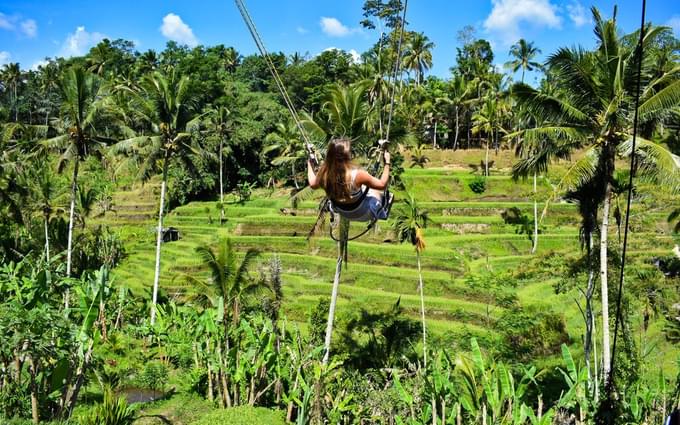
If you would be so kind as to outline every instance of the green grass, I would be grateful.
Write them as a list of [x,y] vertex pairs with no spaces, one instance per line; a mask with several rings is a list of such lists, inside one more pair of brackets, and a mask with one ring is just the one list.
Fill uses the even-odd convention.
[[[557,200],[549,205],[542,222],[537,255],[530,255],[531,241],[515,227],[504,223],[500,213],[514,206],[532,218],[534,196],[530,181],[513,181],[508,174],[514,158],[506,152],[490,156],[496,163],[483,194],[474,194],[467,185],[474,177],[467,164],[479,163],[484,153],[479,151],[447,153],[428,150],[432,167],[424,169],[406,169],[403,178],[407,189],[429,213],[432,222],[425,231],[427,246],[422,255],[422,261],[428,331],[434,335],[477,335],[490,341],[496,336],[494,324],[503,311],[489,293],[466,284],[466,277],[491,272],[520,272],[537,257],[551,253],[574,257],[580,255],[578,235],[579,218],[576,205]],[[310,241],[305,237],[315,222],[321,191],[292,210],[288,190],[256,190],[251,201],[240,204],[230,198],[226,210],[227,222],[220,226],[217,202],[194,202],[175,209],[167,215],[165,225],[179,227],[182,237],[180,241],[164,244],[161,267],[161,286],[165,291],[182,296],[197,290],[182,283],[181,274],[190,274],[198,278],[208,278],[193,250],[200,245],[214,245],[223,237],[231,237],[239,253],[253,247],[263,253],[257,265],[265,268],[272,253],[278,254],[282,260],[284,288],[284,314],[297,326],[304,329],[308,313],[321,297],[329,297],[335,267],[336,245],[328,236],[328,227]],[[415,320],[419,319],[418,275],[413,246],[397,244],[389,223],[380,222],[375,230],[349,245],[349,265],[343,272],[338,304],[339,314],[360,308],[369,310],[389,308],[399,299],[405,313]],[[115,194],[116,212],[96,221],[115,226],[126,245],[128,256],[114,271],[116,281],[139,294],[149,290],[153,281],[155,248],[154,232],[158,187],[156,183]],[[656,255],[667,255],[673,244],[665,220],[672,198],[652,187],[641,186],[644,201],[634,204],[631,218],[630,253],[632,259],[644,260]],[[585,327],[574,299],[581,299],[576,291],[560,295],[554,294],[553,285],[557,275],[549,278],[524,281],[515,291],[521,304],[550,309],[564,316],[568,330],[577,350]],[[649,346],[657,347],[646,355],[669,373],[676,371],[675,356],[663,339],[660,321],[654,321],[646,334]],[[547,178],[539,179],[538,206],[540,215],[552,190],[549,181],[555,182],[564,166],[556,165]],[[397,191],[393,214],[397,214],[405,191]],[[355,223],[351,233],[362,231],[364,224]],[[616,229],[613,225],[609,236],[616,244]]]

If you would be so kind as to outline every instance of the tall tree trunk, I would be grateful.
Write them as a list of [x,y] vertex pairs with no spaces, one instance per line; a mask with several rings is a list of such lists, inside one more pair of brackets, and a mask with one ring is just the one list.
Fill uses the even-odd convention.
[[28,359],[30,370],[29,369],[30,379],[30,394],[31,404],[32,420],[34,424],[38,424],[39,422],[38,392],[38,386],[36,381],[37,371],[37,366],[35,361],[32,356],[29,356]]
[[453,149],[455,151],[457,147],[458,143],[459,135],[459,107],[457,104],[455,107],[455,136],[454,140]]
[[324,345],[324,354],[322,363],[325,365],[328,363],[330,350],[331,339],[337,298],[339,282],[341,274],[343,256],[342,253],[342,246],[341,242],[337,242],[338,252],[338,256],[336,264],[336,268],[333,285],[330,304]]
[[151,320],[151,325],[155,324],[156,308],[157,298],[160,275],[161,248],[163,224],[163,215],[164,211],[168,169],[169,155],[167,152],[164,159],[161,189],[159,208],[159,215],[157,231],[155,266],[155,272],[152,297]]
[[485,153],[485,165],[484,163],[485,171],[485,176],[488,177],[489,175],[489,141],[487,138]]
[[593,339],[592,337],[593,346],[592,350],[593,354],[593,368],[594,382],[595,384],[594,389],[594,393],[595,403],[598,403],[599,399],[599,378],[598,369],[597,344],[597,335],[596,331],[597,327],[596,322],[594,311],[591,310],[591,320],[593,324]]
[[610,373],[611,361],[609,327],[608,278],[608,239],[607,241],[612,188],[610,182],[607,182],[603,204],[603,211],[600,242],[600,269],[602,309],[603,351],[603,377],[606,383]]
[[14,87],[14,97],[15,115],[15,122],[18,122],[18,104],[17,89],[17,85],[15,82]]
[[423,333],[423,351],[424,367],[427,368],[427,354],[426,331],[425,313],[424,298],[424,291],[422,275],[420,258],[420,254],[419,250],[416,250],[417,263],[419,278],[419,287],[421,306],[421,314]]
[[[72,267],[72,253],[73,231],[77,185],[77,181],[79,166],[79,160],[77,157],[75,160],[72,178],[71,187],[70,212],[69,215],[68,236],[67,247],[67,269],[66,271],[67,277],[71,277]],[[69,288],[67,287],[65,292],[64,301],[64,306],[67,310],[69,306]]]
[[588,281],[585,295],[586,299],[585,309],[586,321],[586,331],[584,345],[584,356],[589,379],[591,385],[597,385],[597,381],[594,377],[595,374],[591,373],[591,358],[593,339],[593,318],[592,297],[594,292],[595,272],[592,259],[593,238],[591,233],[588,233],[588,240],[587,252],[588,260]]
[[536,252],[538,243],[538,223],[537,200],[537,175],[534,171],[533,180],[533,184],[534,206],[533,204],[534,212],[534,228],[532,248],[531,253],[533,254]]
[[49,217],[45,216],[44,221],[45,242],[45,244],[46,261],[49,262],[50,256],[49,238],[48,225],[48,218]]
[[220,197],[220,210],[221,208],[220,217],[220,225],[222,225],[224,221],[224,198],[223,193],[224,195],[223,176],[224,173],[223,168],[223,145],[224,137],[220,138],[219,167],[220,177],[219,175]]
[[434,127],[433,144],[435,149],[437,149],[437,120],[436,119],[434,123]]
[[85,381],[85,377],[91,362],[92,355],[94,344],[94,340],[90,339],[87,350],[84,355],[82,362],[77,369],[74,383],[69,386],[64,398],[63,408],[62,409],[59,416],[65,419],[70,416],[77,401],[79,393]]
[[299,185],[297,179],[295,165],[295,160],[294,160],[292,161],[291,162],[291,168],[292,176],[296,190],[300,190]]
[[211,354],[210,345],[210,339],[206,339],[206,352],[207,356],[206,360],[207,368],[208,390],[208,398],[211,403],[214,401],[213,380],[213,376],[211,364],[210,359]]

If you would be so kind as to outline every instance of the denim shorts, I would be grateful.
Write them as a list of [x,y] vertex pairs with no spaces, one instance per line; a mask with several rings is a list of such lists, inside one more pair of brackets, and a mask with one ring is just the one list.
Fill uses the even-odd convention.
[[369,194],[364,199],[359,206],[358,206],[353,210],[349,211],[341,210],[338,208],[334,208],[331,203],[331,211],[340,215],[352,221],[361,221],[366,222],[375,219],[383,220],[387,218],[387,211],[383,208],[382,201],[376,197]]

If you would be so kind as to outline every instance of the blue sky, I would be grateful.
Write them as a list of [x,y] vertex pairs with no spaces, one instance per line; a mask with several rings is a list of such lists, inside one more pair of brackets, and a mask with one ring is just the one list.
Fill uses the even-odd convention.
[[[124,38],[135,42],[139,50],[155,49],[160,51],[169,39],[192,45],[198,43],[208,45],[221,44],[232,45],[243,54],[253,53],[255,48],[233,2],[208,0],[197,1],[153,0],[84,1],[80,0],[50,1],[0,0],[0,64],[19,61],[24,69],[33,67],[46,57],[80,55],[103,38]],[[477,28],[477,36],[491,40],[496,57],[495,62],[501,64],[508,60],[508,47],[520,37],[533,41],[547,55],[560,46],[579,44],[592,47],[593,41],[589,7],[593,4],[609,17],[615,3],[619,5],[619,24],[625,32],[633,31],[639,24],[641,1],[579,0],[410,0],[407,19],[410,29],[424,32],[435,44],[432,74],[447,77],[455,59],[457,31],[467,24]],[[269,50],[290,53],[297,51],[311,56],[332,47],[363,53],[377,38],[377,32],[359,29],[363,0],[247,0],[247,5]],[[671,25],[680,38],[680,0],[649,0],[647,13],[648,19],[657,24]]]

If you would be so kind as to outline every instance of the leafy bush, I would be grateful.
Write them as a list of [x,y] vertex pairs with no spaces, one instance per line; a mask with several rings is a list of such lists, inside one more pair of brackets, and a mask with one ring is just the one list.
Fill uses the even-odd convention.
[[503,336],[504,343],[503,354],[509,359],[516,361],[525,362],[539,356],[547,356],[559,353],[562,344],[568,344],[570,340],[564,319],[561,315],[547,311],[517,307],[508,310],[502,315],[496,325]]
[[141,384],[145,387],[154,391],[158,391],[162,392],[168,380],[168,371],[165,365],[159,362],[151,362],[146,364],[142,373],[139,379]]
[[80,425],[128,425],[132,424],[135,418],[135,410],[129,407],[124,397],[118,397],[108,390],[104,392],[103,402],[97,405],[84,417],[80,421]]
[[248,182],[244,182],[237,185],[237,193],[239,197],[239,203],[243,203],[250,200],[252,193],[253,185]]
[[26,385],[21,385],[13,381],[9,381],[0,392],[0,419],[4,421],[13,417],[30,417],[31,411],[31,407],[28,389]]
[[283,411],[276,411],[260,407],[239,406],[238,407],[215,411],[192,423],[192,425],[248,425],[259,424],[276,425],[280,424],[283,425],[286,423]]
[[485,177],[477,176],[468,183],[469,188],[476,194],[480,194],[486,191],[486,181]]

